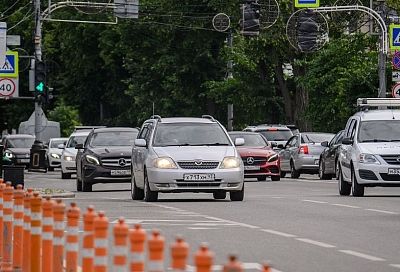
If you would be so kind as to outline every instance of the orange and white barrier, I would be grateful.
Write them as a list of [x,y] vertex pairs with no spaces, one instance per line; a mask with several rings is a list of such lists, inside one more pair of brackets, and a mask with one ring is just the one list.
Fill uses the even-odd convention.
[[22,271],[30,271],[30,262],[31,234],[31,199],[33,196],[33,191],[32,189],[28,189],[28,190],[24,195],[24,218],[23,239],[23,264]]
[[164,248],[165,240],[163,236],[161,236],[160,231],[156,229],[152,231],[152,234],[148,241],[148,252],[149,256],[148,261],[148,265],[146,271],[151,272],[163,272],[164,270],[164,266],[163,262],[164,258]]
[[31,265],[30,263],[31,272],[41,272],[41,261],[42,249],[41,251],[42,239],[41,235],[42,233],[42,199],[38,192],[34,192],[31,201],[31,250],[30,255]]
[[182,237],[177,237],[175,242],[171,247],[171,267],[173,271],[186,271],[187,265],[187,260],[189,253],[189,245],[184,241]]
[[130,271],[133,272],[144,272],[145,262],[145,250],[146,234],[145,230],[142,229],[140,224],[135,224],[134,229],[130,229],[129,231],[130,247]]
[[120,218],[115,226],[114,224],[113,232],[114,238],[113,259],[113,263],[114,267],[113,267],[112,271],[117,272],[123,272],[127,271],[127,265],[128,243],[128,233],[129,229],[127,224],[125,222],[124,218]]
[[195,256],[195,262],[196,272],[211,272],[212,267],[213,263],[214,255],[208,248],[207,244],[202,244],[197,252]]
[[65,216],[65,211],[66,207],[64,203],[62,203],[61,199],[57,199],[57,200],[53,207],[54,222],[53,235],[54,236],[53,241],[53,271],[63,271],[64,255],[64,238],[65,222],[64,224]]
[[224,265],[223,270],[223,272],[243,272],[243,268],[241,263],[237,260],[237,256],[235,255],[231,255],[230,254],[228,263]]
[[14,190],[14,205],[13,209],[14,213],[13,230],[13,271],[17,272],[22,271],[23,255],[22,257],[23,249],[23,228],[24,206],[24,191],[22,185],[18,185],[16,190]]
[[66,272],[76,272],[78,268],[78,261],[79,239],[79,224],[80,210],[75,203],[71,203],[71,205],[67,212],[67,225],[66,248]]
[[0,180],[0,264],[1,266],[3,255],[3,223],[3,216],[4,218],[3,211],[3,202],[4,204],[3,197],[3,192],[6,186],[4,183],[4,182],[1,178]]
[[108,235],[108,226],[109,222],[103,211],[99,211],[98,215],[94,220],[94,236],[95,252],[94,267],[94,271],[99,272],[106,272],[108,265],[107,261]]
[[93,272],[94,270],[94,220],[97,215],[95,211],[93,206],[89,206],[87,209],[87,212],[83,215],[84,225],[83,243],[82,248],[82,271],[85,272]]
[[3,191],[3,249],[3,258],[1,267],[1,271],[12,271],[12,252],[13,244],[12,240],[13,236],[13,193],[14,189],[11,184],[11,182],[7,182],[6,187]]
[[53,216],[53,209],[54,203],[50,197],[46,197],[42,204],[42,213],[43,211],[42,225],[42,272],[53,272],[53,227],[54,223]]
[[268,263],[264,263],[262,267],[262,272],[272,272],[272,268]]

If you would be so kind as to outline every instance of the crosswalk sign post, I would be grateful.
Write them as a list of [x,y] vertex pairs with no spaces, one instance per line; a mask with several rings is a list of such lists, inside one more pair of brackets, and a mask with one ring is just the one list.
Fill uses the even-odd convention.
[[320,6],[319,0],[295,0],[295,7],[300,8],[316,8]]
[[389,45],[391,50],[400,50],[400,25],[392,24],[391,24],[389,28],[390,37],[390,41]]

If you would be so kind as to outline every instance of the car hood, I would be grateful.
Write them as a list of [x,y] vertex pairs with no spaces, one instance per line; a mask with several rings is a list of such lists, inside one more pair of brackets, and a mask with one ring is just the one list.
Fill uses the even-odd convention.
[[268,157],[274,154],[276,154],[276,152],[266,147],[237,147],[237,149],[241,157],[255,156],[260,157]]
[[373,154],[384,155],[396,155],[400,154],[400,143],[386,142],[382,142],[378,143],[359,143],[360,152],[363,153]]
[[62,154],[65,155],[67,155],[76,156],[77,152],[77,149],[73,148],[65,148]]
[[232,146],[174,146],[172,147],[154,147],[155,153],[160,157],[166,156],[171,158],[175,161],[201,160],[208,161],[222,161],[224,157],[229,156],[236,156],[236,149]]
[[7,148],[6,151],[8,150],[14,154],[16,155],[29,154],[30,154],[30,148]]
[[130,157],[132,153],[132,147],[128,146],[122,146],[118,147],[95,147],[97,148],[91,147],[88,151],[100,157]]
[[61,155],[63,150],[58,148],[51,148],[48,150],[48,154],[56,154]]

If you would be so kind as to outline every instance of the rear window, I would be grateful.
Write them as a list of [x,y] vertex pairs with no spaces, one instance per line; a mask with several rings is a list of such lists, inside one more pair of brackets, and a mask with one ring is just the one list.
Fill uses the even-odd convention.
[[330,140],[335,136],[332,134],[302,134],[302,143],[320,143],[326,141],[330,142]]
[[293,134],[291,130],[289,129],[265,129],[267,130],[256,131],[258,132],[264,136],[268,141],[287,141]]

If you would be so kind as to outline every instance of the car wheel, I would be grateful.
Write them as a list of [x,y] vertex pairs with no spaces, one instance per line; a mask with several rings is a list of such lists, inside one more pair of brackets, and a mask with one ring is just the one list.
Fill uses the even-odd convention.
[[225,199],[226,197],[226,192],[224,191],[217,191],[219,192],[214,192],[213,195],[214,199],[221,200],[221,199]]
[[286,172],[285,171],[281,171],[280,173],[280,177],[283,178],[286,176]]
[[76,190],[79,192],[83,191],[82,190],[82,182],[78,177],[77,175],[76,180]]
[[48,167],[48,171],[50,172],[54,171],[54,168],[52,167]]
[[296,179],[300,177],[300,171],[295,169],[295,167],[293,162],[292,160],[290,164],[291,172],[291,178]]
[[243,201],[244,197],[244,183],[242,189],[243,190],[232,192],[230,192],[230,200],[233,201]]
[[343,175],[340,167],[338,164],[338,180],[339,194],[345,196],[351,195],[350,194],[351,188],[351,184],[350,184],[343,179]]
[[132,171],[131,184],[131,196],[132,200],[143,200],[144,196],[144,190],[136,186],[136,182]]
[[91,184],[87,182],[85,182],[85,180],[83,176],[82,177],[82,191],[85,192],[92,192],[92,184]]
[[260,181],[266,181],[267,177],[265,176],[260,176],[262,177],[257,177],[257,180]]
[[65,173],[61,172],[61,178],[64,179],[71,179],[71,174],[69,173]]
[[360,197],[364,196],[364,186],[359,184],[358,183],[355,174],[355,172],[352,168],[351,172],[352,190],[352,195],[356,197]]
[[149,184],[148,178],[146,174],[145,179],[144,197],[144,200],[147,202],[156,202],[158,199],[158,192],[155,192],[151,191]]
[[281,176],[279,175],[275,176],[271,176],[271,180],[274,181],[280,181]]
[[329,180],[333,177],[331,175],[327,174],[325,174],[325,169],[324,164],[323,164],[321,159],[320,158],[319,165],[318,175],[321,180]]

